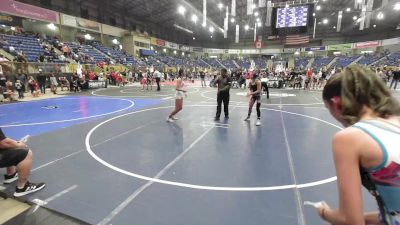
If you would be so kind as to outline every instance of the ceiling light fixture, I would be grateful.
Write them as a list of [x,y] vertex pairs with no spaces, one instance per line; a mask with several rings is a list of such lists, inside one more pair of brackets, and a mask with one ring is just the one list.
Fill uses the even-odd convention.
[[219,2],[218,7],[221,11],[223,7],[223,5],[224,4],[220,3]]
[[231,18],[230,20],[232,24],[233,23],[235,22],[235,18]]
[[317,5],[316,8],[317,11],[321,10],[321,6],[319,5]]
[[186,8],[182,6],[179,6],[178,9],[178,13],[182,15],[184,15],[186,11]]
[[198,16],[194,14],[193,16],[192,14],[192,21],[195,23],[197,23],[198,20]]
[[214,31],[214,27],[210,27],[209,29],[210,33],[213,33]]
[[380,20],[384,19],[384,15],[383,12],[379,12],[377,15],[377,19]]
[[348,7],[347,9],[346,7],[346,12],[350,12],[351,10],[352,9]]
[[249,25],[245,24],[247,25],[244,26],[245,30],[249,30]]
[[394,10],[399,11],[400,9],[400,2],[396,2],[398,3],[395,3],[394,8]]
[[254,15],[254,16],[258,17],[256,16],[259,16],[259,12],[255,12]]
[[328,22],[329,22],[327,18],[324,18],[322,22],[324,24],[328,24]]

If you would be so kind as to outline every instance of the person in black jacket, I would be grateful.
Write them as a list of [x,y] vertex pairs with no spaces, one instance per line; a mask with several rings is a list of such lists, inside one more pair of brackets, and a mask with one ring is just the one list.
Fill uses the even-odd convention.
[[39,73],[37,77],[37,80],[42,94],[45,94],[46,92],[46,80],[47,78],[45,74],[44,75],[41,69],[39,69]]
[[218,85],[217,102],[217,110],[216,114],[215,119],[217,122],[220,118],[222,102],[224,103],[224,109],[225,119],[229,119],[229,108],[228,110],[230,96],[229,91],[230,91],[231,83],[231,78],[227,75],[227,71],[225,68],[221,69],[221,75],[216,78],[215,84]]

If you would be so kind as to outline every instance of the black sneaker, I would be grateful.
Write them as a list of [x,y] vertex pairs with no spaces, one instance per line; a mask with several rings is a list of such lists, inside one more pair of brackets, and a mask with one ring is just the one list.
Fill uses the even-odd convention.
[[229,116],[225,116],[225,119],[229,119]]
[[3,183],[5,184],[9,184],[17,180],[18,178],[18,174],[16,171],[14,174],[10,175],[4,175],[4,179]]
[[215,121],[220,121],[220,118],[219,117],[215,117],[214,120]]
[[36,192],[44,188],[45,187],[45,183],[40,183],[34,184],[36,183],[30,183],[28,181],[22,189],[20,189],[17,187],[16,186],[16,191],[14,192],[14,196],[16,197],[20,197],[28,194]]

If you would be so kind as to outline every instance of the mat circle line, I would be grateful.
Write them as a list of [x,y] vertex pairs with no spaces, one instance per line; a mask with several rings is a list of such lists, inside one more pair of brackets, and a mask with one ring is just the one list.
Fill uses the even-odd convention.
[[[134,101],[127,99],[119,98],[119,100],[130,102],[130,105],[124,108],[114,111],[106,113],[90,116],[85,117],[81,117],[72,119],[61,120],[51,121],[40,122],[32,123],[20,124],[4,125],[0,125],[0,127],[4,128],[11,127],[17,127],[28,126],[41,125],[50,124],[67,122],[83,120],[88,119],[95,118],[99,117],[113,114],[121,112],[127,110],[131,108],[135,105]],[[77,98],[61,98],[59,99],[53,99],[51,100],[56,100],[75,99],[79,99]],[[112,99],[114,100],[116,98],[108,98],[100,97],[103,99]]]
[[[152,108],[131,112],[113,117],[102,122],[98,124],[90,130],[87,134],[85,138],[85,142],[86,150],[89,154],[93,158],[104,166],[108,167],[108,168],[125,175],[137,178],[143,180],[162,184],[181,187],[194,189],[216,191],[228,191],[243,192],[266,191],[281,190],[299,188],[299,189],[304,188],[316,186],[333,182],[337,180],[336,176],[321,180],[317,181],[300,184],[293,184],[277,186],[261,187],[231,187],[213,186],[197,185],[154,178],[133,173],[120,168],[113,165],[107,162],[96,155],[92,149],[90,144],[90,140],[92,135],[99,127],[116,119],[126,116],[149,111],[153,110],[173,108],[173,106],[166,106],[164,107],[158,107]],[[323,123],[330,125],[339,129],[343,129],[339,126],[324,120],[314,117],[306,115],[282,110],[266,108],[261,108],[261,109],[270,111],[281,112],[287,114],[295,115],[307,118],[316,120]],[[188,105],[184,107],[216,107],[213,105]],[[246,106],[235,106],[237,107],[246,108]]]

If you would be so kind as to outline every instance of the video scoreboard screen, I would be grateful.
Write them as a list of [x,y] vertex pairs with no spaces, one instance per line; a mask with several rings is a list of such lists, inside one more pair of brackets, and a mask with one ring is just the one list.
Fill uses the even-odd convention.
[[279,28],[298,27],[303,26],[307,26],[308,18],[308,6],[295,6],[297,7],[292,7],[278,8],[277,11],[277,16],[276,27]]

